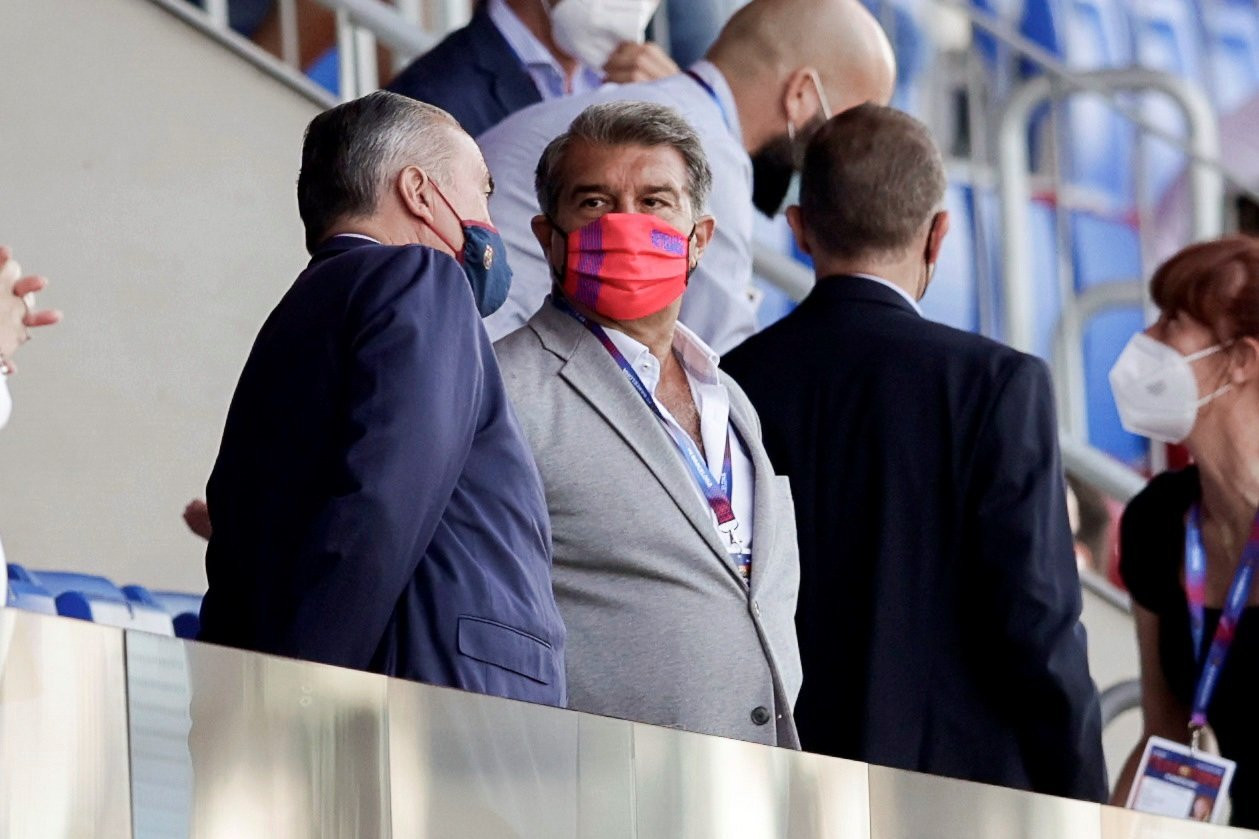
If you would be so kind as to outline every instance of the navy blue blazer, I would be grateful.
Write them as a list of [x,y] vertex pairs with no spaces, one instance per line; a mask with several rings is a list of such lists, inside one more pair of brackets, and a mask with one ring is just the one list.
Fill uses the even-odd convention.
[[1097,692],[1089,674],[1081,611],[1081,596],[1066,508],[1051,384],[1044,363],[995,342],[924,319],[894,290],[855,276],[823,278],[797,310],[731,352],[721,365],[742,386],[760,414],[764,443],[777,471],[790,477],[796,508],[802,579],[797,618],[804,681],[795,714],[803,749],[882,765],[1096,801],[1107,797]]
[[207,493],[213,530],[205,562],[210,585],[201,612],[200,640],[559,706],[565,702],[564,629],[552,592],[550,524],[540,475],[509,401],[467,280],[456,261],[429,248],[385,246],[343,235],[323,244],[261,328],[237,386]]
[[483,5],[474,14],[468,25],[451,33],[431,50],[417,58],[394,78],[386,89],[442,108],[452,114],[470,136],[477,137],[511,114],[542,100],[542,96],[519,58],[499,31]]

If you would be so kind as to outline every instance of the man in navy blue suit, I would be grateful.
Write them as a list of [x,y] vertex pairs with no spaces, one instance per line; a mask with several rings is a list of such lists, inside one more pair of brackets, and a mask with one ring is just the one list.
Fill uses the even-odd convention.
[[794,494],[801,561],[801,588],[796,618],[803,668],[803,687],[794,713],[804,749],[893,767],[1095,801],[1107,798],[1098,696],[1089,671],[1050,379],[1045,363],[996,342],[923,319],[918,302],[927,290],[948,226],[945,167],[926,127],[901,111],[865,104],[831,119],[817,133],[805,154],[799,206],[787,211],[798,243],[814,258],[817,285],[794,312],[729,353],[722,366],[741,384],[760,414],[765,445],[778,472],[789,476]]
[[[477,137],[513,113],[535,103],[597,88],[605,82],[645,81],[678,73],[678,67],[656,44],[641,43],[642,29],[659,0],[630,0],[629,14],[610,19],[607,12],[582,0],[484,0],[478,4],[468,25],[454,32],[399,73],[387,89],[443,108],[453,115],[470,135]],[[553,26],[551,9],[560,2],[591,7],[589,13],[560,15]],[[590,64],[559,47],[557,38],[580,46]]]
[[552,594],[549,519],[539,473],[508,399],[480,317],[502,303],[511,277],[500,240],[488,222],[489,173],[473,140],[443,110],[381,91],[325,112],[310,122],[304,146],[297,198],[313,259],[262,326],[235,392],[207,494],[213,531],[205,561],[210,585],[202,608],[201,640],[542,703],[565,704],[564,628]]

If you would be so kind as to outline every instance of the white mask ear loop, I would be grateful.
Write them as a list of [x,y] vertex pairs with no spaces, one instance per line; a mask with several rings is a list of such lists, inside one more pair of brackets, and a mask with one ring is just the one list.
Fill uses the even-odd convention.
[[[1184,357],[1187,363],[1191,363],[1231,347],[1234,342],[1230,341],[1208,347]],[[1230,381],[1215,391],[1200,399],[1195,404],[1199,409],[1230,390],[1232,386]]]

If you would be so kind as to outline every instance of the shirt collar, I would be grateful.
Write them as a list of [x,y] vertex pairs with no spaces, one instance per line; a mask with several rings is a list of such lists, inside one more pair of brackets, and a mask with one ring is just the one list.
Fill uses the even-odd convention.
[[[527,67],[545,67],[554,71],[561,80],[565,78],[565,74],[553,55],[508,6],[504,0],[489,0],[487,8],[489,17],[523,65]],[[581,67],[578,74],[588,72],[587,68]]]
[[[691,330],[680,322],[676,324],[672,346],[684,369],[697,382],[703,384],[719,384],[719,356]],[[626,334],[612,327],[604,327],[605,332],[616,347],[638,374],[643,378],[644,366],[652,372],[653,381],[643,381],[653,392],[659,378],[659,365],[647,346]]]
[[368,235],[357,233],[348,232],[337,234],[337,237],[349,237],[366,240],[376,244],[383,244],[378,240]]
[[702,60],[690,66],[689,71],[702,79],[711,89],[716,98],[716,103],[721,111],[726,124],[734,137],[742,144],[743,138],[737,105],[732,91],[724,75],[714,64],[706,60]]
[[909,303],[918,314],[922,316],[923,312],[920,303],[901,287],[885,279],[873,275],[865,274],[853,274],[849,276],[857,277],[871,281],[893,290]]

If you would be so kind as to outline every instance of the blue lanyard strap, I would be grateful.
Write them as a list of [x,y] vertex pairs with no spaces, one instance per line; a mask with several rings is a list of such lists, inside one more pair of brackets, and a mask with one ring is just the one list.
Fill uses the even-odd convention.
[[588,319],[559,297],[553,296],[554,305],[574,318],[596,337],[618,366],[636,392],[661,423],[678,450],[716,518],[723,538],[728,540],[728,548],[745,580],[749,577],[751,555],[740,549],[740,542],[736,534],[738,524],[731,502],[733,480],[730,435],[726,434],[726,440],[721,479],[716,480],[694,441],[666,418],[651,393],[602,327]]
[[730,119],[725,107],[714,87],[693,70],[689,69],[684,72],[703,89],[715,103],[728,130],[733,131]]
[[1207,711],[1251,592],[1256,570],[1259,566],[1259,514],[1255,519],[1237,571],[1231,584],[1214,637],[1204,659],[1202,654],[1205,620],[1206,551],[1202,541],[1200,507],[1196,504],[1191,508],[1186,527],[1185,548],[1186,590],[1195,657],[1203,666],[1196,688],[1191,713],[1190,728],[1196,742],[1198,732],[1207,725]]

